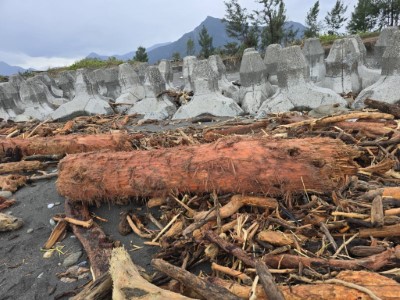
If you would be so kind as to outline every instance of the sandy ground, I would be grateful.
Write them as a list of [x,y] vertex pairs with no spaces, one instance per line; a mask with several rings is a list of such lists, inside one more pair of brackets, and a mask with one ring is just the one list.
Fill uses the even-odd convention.
[[[53,227],[49,221],[54,214],[64,212],[64,199],[57,194],[55,180],[37,182],[35,185],[25,187],[14,195],[18,203],[3,212],[10,213],[23,219],[25,224],[19,231],[0,233],[0,299],[54,299],[54,297],[84,284],[90,280],[90,276],[72,283],[61,282],[57,277],[57,273],[65,272],[67,268],[62,265],[63,260],[71,253],[79,251],[82,247],[79,241],[73,236],[72,232],[68,232],[67,237],[61,242],[63,254],[54,253],[51,258],[44,258],[41,248],[48,238]],[[104,205],[99,208],[93,207],[89,209],[100,217],[106,218],[110,222],[101,222],[100,224],[103,229],[112,239],[121,241],[130,252],[132,257],[136,264],[150,270],[150,261],[157,248],[153,247],[145,247],[142,240],[133,234],[124,237],[119,234],[117,228],[120,212],[131,209],[138,215],[145,214],[147,210],[146,206],[136,203],[124,206]],[[48,209],[47,204],[61,202],[59,206]],[[78,262],[84,262],[88,260],[84,253]],[[144,248],[132,252],[133,246],[143,247]],[[33,229],[33,233],[26,233],[29,228]],[[157,216],[157,211],[152,211],[153,215]]]

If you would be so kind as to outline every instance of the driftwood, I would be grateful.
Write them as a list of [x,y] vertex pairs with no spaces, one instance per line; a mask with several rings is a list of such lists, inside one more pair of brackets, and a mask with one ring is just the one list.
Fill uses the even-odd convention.
[[370,99],[366,99],[364,102],[364,104],[371,108],[377,109],[382,112],[391,114],[397,118],[400,118],[400,106],[395,104],[391,104],[380,101]]
[[39,170],[43,168],[44,164],[39,161],[22,161],[18,162],[0,163],[0,174],[11,173],[15,173],[31,171]]
[[50,236],[43,247],[45,249],[49,249],[53,247],[61,238],[65,233],[67,228],[67,222],[63,220],[60,220],[55,227],[54,227]]
[[87,285],[83,290],[69,300],[100,300],[111,299],[112,287],[112,281],[111,277],[109,273],[105,273],[94,281]]
[[186,287],[200,295],[206,299],[227,299],[236,300],[241,298],[236,296],[231,293],[226,289],[214,284],[208,282],[181,268],[174,266],[163,260],[159,259],[152,259],[152,266],[158,270],[166,274],[170,277],[182,283]]
[[113,283],[113,288],[112,299],[116,300],[139,299],[152,299],[192,299],[167,290],[164,290],[150,283],[140,275],[139,271],[130,258],[128,252],[123,248],[115,248],[112,252],[110,264],[110,271]]
[[263,120],[261,121],[255,122],[251,124],[243,125],[239,125],[233,126],[226,128],[217,128],[213,129],[205,130],[204,135],[204,139],[207,141],[212,142],[210,141],[215,141],[221,137],[224,136],[232,135],[237,134],[246,134],[251,133],[255,131],[259,131],[267,126],[269,122],[268,120]]
[[[93,222],[92,226],[87,229],[77,225],[71,224],[71,226],[75,235],[81,242],[88,256],[95,280],[105,273],[107,273],[109,268],[109,262],[111,255],[113,244],[107,237],[99,225]],[[91,219],[90,214],[86,206],[76,203],[71,203],[67,198],[65,201],[65,212],[67,217],[83,221],[87,221]]]
[[[71,135],[48,137],[37,137],[29,139],[16,138],[10,139],[0,139],[0,157],[8,157],[10,153],[14,153],[16,149],[20,149],[22,155],[28,156],[40,154],[43,155],[62,155],[76,153],[105,150],[124,151],[131,150],[132,146],[130,141],[136,137],[125,134],[119,133],[113,134],[85,135]],[[142,137],[142,135],[138,135],[138,137]]]
[[285,299],[278,287],[277,287],[274,279],[268,268],[263,261],[257,261],[256,268],[256,270],[261,282],[264,289],[265,294],[267,295],[269,300],[283,300]]
[[[364,288],[380,299],[397,299],[400,294],[400,284],[393,280],[378,274],[365,271],[342,271],[336,278],[326,282],[319,282],[315,284],[306,284],[286,286],[279,286],[280,291],[282,292],[286,300],[299,300],[308,299],[331,300],[353,299],[366,300],[372,299],[363,289]],[[219,278],[209,277],[209,281],[222,286],[228,289],[233,293],[243,299],[248,299],[251,289],[249,286],[243,286],[233,282],[229,282]],[[256,298],[262,300],[271,300],[265,293],[261,285],[256,288]]]
[[17,191],[18,188],[25,185],[28,179],[27,177],[22,175],[13,174],[11,175],[6,175],[0,176],[0,188],[5,191],[9,191],[13,192]]
[[381,253],[367,257],[359,259],[350,260],[328,259],[315,258],[292,255],[288,254],[278,255],[267,255],[262,258],[268,266],[274,268],[298,268],[301,263],[304,267],[315,268],[319,268],[328,267],[332,269],[358,270],[363,268],[376,271],[380,269],[396,259],[396,258],[400,253],[400,244],[394,248],[391,248]]
[[211,144],[207,144],[158,150],[110,153],[85,153],[67,156],[59,163],[59,177],[57,183],[58,192],[72,201],[84,201],[89,203],[113,199],[124,199],[137,196],[157,196],[166,195],[171,191],[201,193],[209,192],[226,193],[230,192],[243,193],[267,193],[271,195],[281,195],[295,193],[303,193],[305,189],[321,192],[329,192],[341,185],[346,176],[356,174],[357,168],[353,160],[360,153],[337,140],[318,138],[285,140],[264,138],[238,138],[223,139]]

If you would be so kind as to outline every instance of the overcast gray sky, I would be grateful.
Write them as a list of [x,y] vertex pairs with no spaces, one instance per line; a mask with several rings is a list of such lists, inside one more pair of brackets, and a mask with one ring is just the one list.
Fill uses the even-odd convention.
[[[91,52],[108,55],[123,54],[136,49],[141,45],[148,47],[158,43],[174,41],[197,26],[208,16],[223,18],[225,11],[223,0],[147,0],[143,1],[123,0],[0,0],[0,61],[4,61],[9,64],[40,69],[68,64],[86,56]],[[289,20],[303,23],[307,12],[316,0],[285,0],[287,15]],[[320,18],[322,19],[334,4],[336,0],[320,0],[321,11]],[[240,0],[241,5],[251,11],[260,7],[256,0]],[[348,14],[352,11],[357,0],[344,0],[349,5]]]

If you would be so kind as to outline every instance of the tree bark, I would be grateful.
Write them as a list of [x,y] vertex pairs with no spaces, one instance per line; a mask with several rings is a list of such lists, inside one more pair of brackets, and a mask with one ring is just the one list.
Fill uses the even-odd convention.
[[26,139],[19,138],[5,139],[0,139],[0,157],[6,157],[15,152],[15,149],[19,148],[24,156],[28,156],[40,154],[43,155],[55,155],[59,154],[63,155],[68,154],[95,151],[104,150],[125,151],[132,150],[132,146],[130,140],[135,138],[125,134],[118,133],[114,134],[84,135],[66,135],[50,137],[41,137]]
[[385,113],[391,114],[397,118],[400,118],[400,106],[396,104],[391,104],[380,101],[370,99],[366,99],[364,102],[368,107],[377,109],[382,112]]
[[[319,283],[317,284],[304,284],[293,286],[278,286],[286,299],[298,300],[305,299],[335,300],[350,299],[370,300],[371,298],[365,293],[359,290],[338,284],[326,283]],[[400,292],[400,285],[394,280],[375,273],[364,271],[343,271],[335,278],[346,282],[355,284],[368,289],[381,299],[397,299]],[[222,279],[213,277],[208,277],[209,281],[222,286],[228,289],[233,293],[243,299],[247,299],[252,287],[240,285],[231,281],[226,281]],[[256,291],[257,299],[262,299],[269,300],[261,285],[258,285]]]
[[321,138],[298,139],[236,138],[223,139],[211,144],[207,144],[158,150],[111,153],[87,153],[68,156],[59,163],[59,177],[57,183],[59,193],[73,201],[81,200],[89,203],[114,199],[127,199],[131,197],[163,196],[172,191],[181,192],[203,193],[207,192],[248,194],[253,193],[263,193],[271,195],[286,195],[292,193],[303,193],[307,189],[323,193],[330,192],[341,185],[346,176],[356,174],[357,168],[353,160],[359,152],[337,140]]

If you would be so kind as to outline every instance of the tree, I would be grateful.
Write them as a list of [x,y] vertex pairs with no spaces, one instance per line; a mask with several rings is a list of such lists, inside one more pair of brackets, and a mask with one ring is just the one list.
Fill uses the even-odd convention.
[[379,14],[379,8],[375,5],[373,0],[359,0],[353,11],[351,15],[351,18],[346,28],[351,33],[363,32],[372,31],[376,27],[378,14]]
[[224,45],[224,53],[227,55],[232,56],[236,55],[239,51],[239,47],[238,43],[232,42],[231,42]]
[[194,42],[192,38],[190,38],[187,40],[186,47],[186,54],[189,56],[191,56],[195,55],[195,46]]
[[285,46],[289,46],[294,44],[296,40],[296,37],[298,33],[299,29],[294,30],[293,27],[294,26],[291,26],[285,30],[284,35],[282,39],[282,41]]
[[133,58],[134,61],[139,62],[148,62],[148,56],[146,50],[146,48],[139,46],[136,52],[134,57]]
[[325,22],[327,26],[328,30],[328,34],[331,35],[337,34],[339,29],[343,26],[343,23],[348,19],[344,17],[344,15],[347,10],[347,6],[344,6],[344,5],[341,0],[337,0],[334,6],[330,12],[328,12],[326,17],[325,18]]
[[204,24],[199,34],[199,41],[198,41],[201,48],[200,52],[200,56],[206,58],[207,58],[211,55],[212,55],[214,49],[213,48],[213,39],[209,34]]
[[172,60],[175,61],[179,61],[181,60],[181,56],[179,52],[174,52],[172,55]]
[[258,36],[257,27],[253,26],[250,26],[249,22],[253,19],[253,14],[248,14],[246,8],[242,8],[238,1],[239,0],[231,0],[229,1],[224,1],[226,9],[226,13],[223,22],[226,23],[226,31],[228,36],[238,40],[240,43],[241,48],[257,47],[258,41]]
[[265,49],[267,45],[276,43],[280,44],[284,35],[284,26],[286,19],[286,13],[285,6],[283,0],[257,0],[258,3],[263,4],[263,8],[259,11],[255,11],[257,18],[258,24],[264,27],[261,33],[261,48]]
[[400,12],[400,0],[374,0],[374,4],[377,11],[378,19],[378,23],[379,29],[380,29],[387,26],[398,26],[399,24]]
[[304,37],[309,38],[318,37],[321,26],[317,19],[318,19],[318,15],[320,11],[319,0],[315,2],[315,3],[308,12],[306,16],[305,25],[306,23],[306,29],[304,33]]

